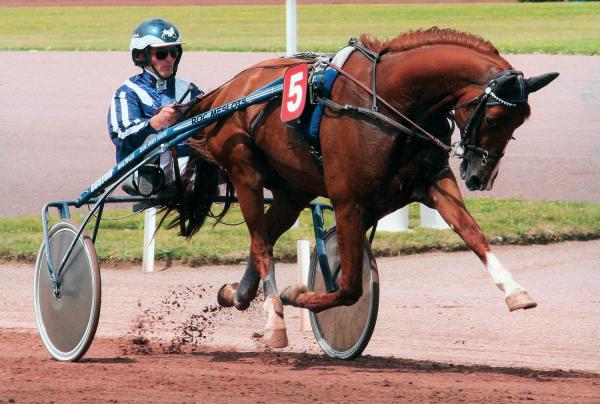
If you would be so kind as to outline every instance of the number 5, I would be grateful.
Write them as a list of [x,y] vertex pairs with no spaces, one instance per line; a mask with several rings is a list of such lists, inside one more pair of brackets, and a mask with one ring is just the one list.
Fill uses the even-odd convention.
[[302,63],[287,69],[284,75],[284,85],[282,97],[281,112],[281,120],[284,122],[291,122],[300,118],[301,117],[305,107],[307,95],[307,88],[308,68],[306,64]]
[[304,71],[299,72],[294,74],[290,76],[290,83],[288,95],[288,99],[291,99],[287,103],[287,110],[292,113],[296,111],[300,107],[303,96],[303,89],[301,83],[304,78]]

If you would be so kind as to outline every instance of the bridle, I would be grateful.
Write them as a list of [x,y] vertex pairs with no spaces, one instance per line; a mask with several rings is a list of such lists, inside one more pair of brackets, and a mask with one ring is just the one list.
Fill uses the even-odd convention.
[[[317,97],[317,101],[328,108],[339,111],[343,110],[362,114],[379,120],[395,128],[408,135],[429,141],[453,157],[464,158],[468,151],[478,154],[482,157],[482,165],[486,166],[489,158],[498,160],[503,157],[504,153],[491,152],[481,147],[479,134],[486,107],[500,105],[513,108],[520,104],[527,103],[528,94],[522,72],[513,70],[507,70],[497,73],[486,85],[482,93],[467,103],[454,106],[453,111],[465,108],[474,108],[461,131],[461,140],[449,146],[411,120],[379,96],[376,92],[376,67],[382,53],[376,53],[365,47],[354,38],[350,40],[349,45],[354,47],[369,60],[373,63],[371,81],[371,89],[366,85],[344,70],[330,63],[324,63],[331,67],[366,91],[372,96],[372,108],[364,108],[351,105],[341,105],[334,102],[330,99]],[[498,96],[496,92],[504,82],[514,76],[518,79],[519,93],[514,99],[506,100]],[[410,124],[412,129],[378,111],[377,101],[384,105],[395,114]],[[449,111],[448,118],[452,124],[452,132],[456,121],[453,113]]]
[[[514,108],[521,104],[527,103],[528,94],[525,84],[522,72],[513,70],[506,70],[498,73],[487,83],[482,93],[470,101],[456,106],[455,105],[454,110],[461,109],[474,108],[470,114],[463,128],[460,129],[461,135],[461,140],[453,144],[450,155],[460,158],[465,157],[466,152],[470,151],[478,155],[482,158],[481,164],[485,166],[490,158],[497,160],[503,157],[504,153],[491,152],[481,147],[480,140],[480,132],[481,124],[485,115],[485,108],[492,106],[502,106],[510,108]],[[508,100],[500,98],[495,92],[505,81],[513,76],[516,77],[519,88],[519,94],[513,99]],[[453,114],[450,114],[451,120],[456,120]]]

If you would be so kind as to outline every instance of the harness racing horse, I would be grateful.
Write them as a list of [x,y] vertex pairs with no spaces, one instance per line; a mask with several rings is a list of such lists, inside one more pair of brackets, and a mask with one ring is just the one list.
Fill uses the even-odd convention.
[[[341,305],[353,305],[362,294],[361,274],[365,233],[382,217],[412,202],[420,202],[436,210],[479,258],[504,296],[510,311],[535,307],[536,303],[492,253],[483,232],[467,210],[448,161],[451,154],[461,157],[460,175],[470,190],[488,190],[492,188],[505,149],[514,132],[531,113],[526,97],[554,80],[559,73],[550,73],[526,79],[503,58],[492,44],[479,37],[449,29],[434,28],[409,32],[385,42],[363,35],[343,67],[327,99],[320,99],[326,110],[321,122],[319,144],[311,146],[297,129],[284,125],[280,119],[281,102],[269,102],[249,107],[207,127],[190,141],[193,150],[199,155],[213,159],[227,171],[238,195],[239,203],[251,237],[250,255],[247,268],[240,283],[223,285],[217,298],[221,305],[245,310],[256,295],[260,280],[263,284],[267,322],[263,339],[269,347],[284,347],[287,343],[282,305],[292,305],[317,312]],[[333,292],[310,292],[305,285],[289,286],[279,295],[275,280],[273,249],[276,241],[295,221],[302,210],[317,196],[329,197],[334,208],[342,271],[339,288]],[[291,58],[267,60],[248,69],[198,102],[186,115],[192,116],[248,94],[282,76],[286,68],[313,60]],[[263,186],[273,191],[273,202],[264,213]],[[450,146],[454,121],[461,131],[461,140]]]

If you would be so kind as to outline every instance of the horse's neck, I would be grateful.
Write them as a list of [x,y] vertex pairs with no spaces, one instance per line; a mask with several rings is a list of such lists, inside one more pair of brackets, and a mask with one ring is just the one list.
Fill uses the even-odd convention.
[[456,46],[440,45],[438,46],[429,46],[389,55],[382,62],[380,75],[386,78],[389,84],[387,88],[388,96],[396,99],[399,107],[407,111],[421,111],[447,107],[450,103],[455,102],[466,88],[475,86],[480,87],[492,77],[495,72],[509,68],[508,63],[498,55],[483,54],[475,50]]

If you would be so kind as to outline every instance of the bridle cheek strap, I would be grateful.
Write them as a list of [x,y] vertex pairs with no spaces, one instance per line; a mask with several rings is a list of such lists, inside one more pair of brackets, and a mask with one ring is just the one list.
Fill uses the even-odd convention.
[[[454,109],[468,108],[475,105],[475,108],[468,117],[464,127],[461,131],[461,140],[453,144],[451,155],[461,158],[469,151],[478,155],[482,158],[482,165],[485,166],[490,158],[497,160],[501,159],[505,153],[491,152],[481,147],[479,136],[480,127],[485,114],[485,107],[499,105],[510,108],[513,108],[520,104],[527,102],[527,93],[522,72],[511,70],[506,70],[495,75],[485,87],[483,92],[472,100],[463,104],[457,105]],[[514,100],[505,100],[499,97],[495,92],[498,86],[500,80],[509,76],[516,76],[519,86],[519,96]],[[450,119],[455,119],[452,114]]]

